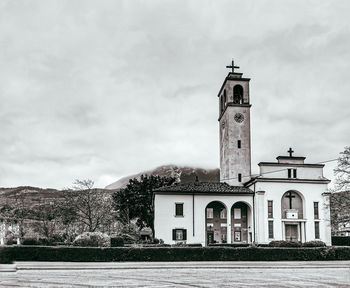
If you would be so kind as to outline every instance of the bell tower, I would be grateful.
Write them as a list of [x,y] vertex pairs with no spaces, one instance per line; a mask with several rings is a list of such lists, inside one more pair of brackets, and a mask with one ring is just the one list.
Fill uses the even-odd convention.
[[224,81],[218,94],[219,102],[219,114],[220,154],[220,181],[235,186],[243,186],[243,183],[250,179],[251,171],[250,114],[250,108],[249,85],[250,79],[242,77],[243,73],[234,72],[240,67],[234,65],[233,59],[232,64],[225,67],[232,69],[228,74]]

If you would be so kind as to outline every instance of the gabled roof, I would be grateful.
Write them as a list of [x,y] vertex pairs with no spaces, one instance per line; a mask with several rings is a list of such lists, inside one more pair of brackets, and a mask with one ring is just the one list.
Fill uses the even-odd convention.
[[154,190],[154,193],[170,194],[174,193],[176,194],[181,193],[188,194],[186,193],[193,194],[191,193],[200,194],[214,194],[218,193],[223,194],[253,194],[253,191],[248,188],[239,186],[231,186],[227,183],[213,182],[190,182],[192,183],[176,184],[171,186],[167,186],[159,188]]

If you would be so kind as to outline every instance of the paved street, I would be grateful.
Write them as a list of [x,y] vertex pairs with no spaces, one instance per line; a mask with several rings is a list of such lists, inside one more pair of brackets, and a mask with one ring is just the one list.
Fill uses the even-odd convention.
[[55,262],[51,263],[41,262],[17,262],[17,272],[0,272],[0,287],[7,287],[292,287],[350,287],[350,261],[339,261],[337,262],[172,262],[164,263],[160,262],[134,263],[71,263]]

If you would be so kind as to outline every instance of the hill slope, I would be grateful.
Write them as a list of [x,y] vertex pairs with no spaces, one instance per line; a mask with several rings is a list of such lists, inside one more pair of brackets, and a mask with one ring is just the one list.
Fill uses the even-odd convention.
[[164,176],[171,177],[175,177],[180,179],[181,183],[186,183],[191,182],[195,180],[195,176],[198,175],[199,181],[206,182],[215,182],[219,181],[220,173],[219,168],[213,169],[206,169],[190,167],[185,167],[187,166],[182,167],[174,165],[164,165],[151,170],[142,172],[124,177],[113,183],[106,186],[105,189],[116,189],[125,188],[131,178],[135,178],[140,179],[141,174],[154,175],[158,175],[164,177]]

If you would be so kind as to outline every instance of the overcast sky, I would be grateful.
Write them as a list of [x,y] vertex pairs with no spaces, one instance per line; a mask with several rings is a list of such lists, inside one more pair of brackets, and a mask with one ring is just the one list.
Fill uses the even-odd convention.
[[[345,145],[349,145],[350,95],[350,1],[202,1],[100,1],[47,1],[12,1],[0,0],[0,188],[24,185],[58,188],[71,186],[74,179],[94,179],[97,187],[103,187],[124,176],[166,164],[189,165],[206,168],[219,168],[218,98],[217,94],[228,71],[225,67],[234,58],[244,76],[251,78],[252,168],[256,174],[259,161],[274,161],[277,155],[286,155],[289,147],[293,148],[296,156],[306,156],[309,163],[337,158]],[[326,168],[326,176],[332,177],[333,162]]]

